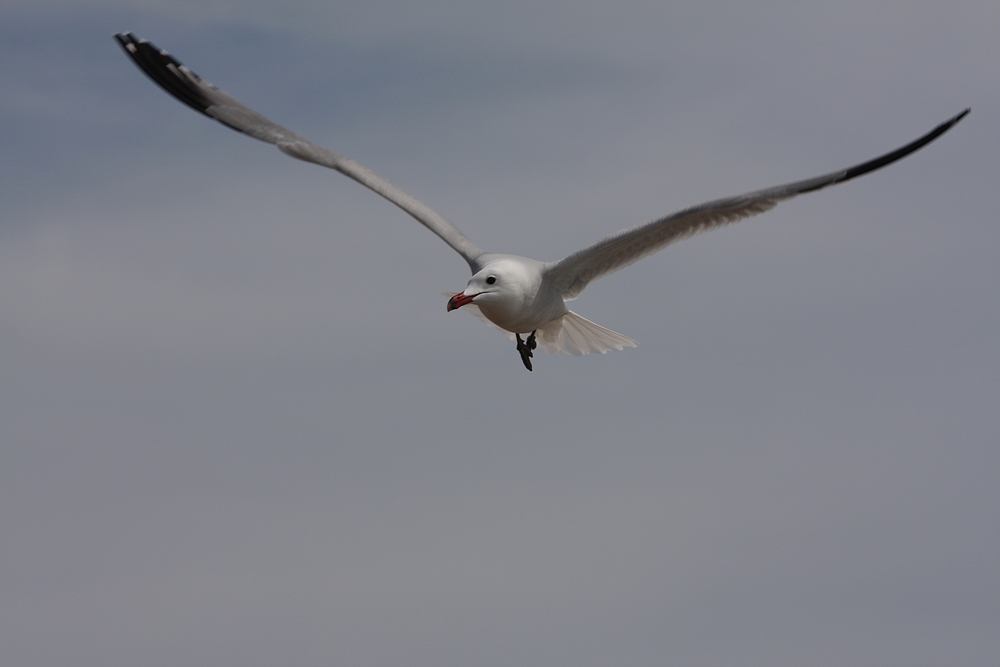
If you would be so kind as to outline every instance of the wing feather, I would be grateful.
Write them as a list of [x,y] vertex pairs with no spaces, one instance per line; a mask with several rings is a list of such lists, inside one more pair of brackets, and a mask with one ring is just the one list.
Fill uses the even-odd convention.
[[465,259],[474,273],[481,268],[480,258],[485,254],[476,246],[451,222],[380,175],[353,161],[312,143],[270,120],[230,95],[204,80],[165,51],[159,49],[146,40],[140,40],[127,32],[115,35],[116,40],[142,71],[167,92],[190,107],[237,131],[274,145],[292,157],[333,169],[365,186],[398,206],[436,234]]
[[930,132],[905,146],[859,165],[820,176],[733,197],[707,202],[614,234],[547,267],[546,278],[568,300],[576,298],[591,281],[623,268],[680,240],[701,232],[737,222],[772,209],[781,201],[852,179],[890,164],[923,147],[947,131],[970,112],[966,109]]

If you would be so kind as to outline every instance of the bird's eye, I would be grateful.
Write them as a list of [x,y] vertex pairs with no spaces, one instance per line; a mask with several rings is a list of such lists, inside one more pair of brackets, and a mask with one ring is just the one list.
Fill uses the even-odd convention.
[[485,283],[491,285],[495,283],[496,283],[497,278],[494,276],[490,276],[486,279]]

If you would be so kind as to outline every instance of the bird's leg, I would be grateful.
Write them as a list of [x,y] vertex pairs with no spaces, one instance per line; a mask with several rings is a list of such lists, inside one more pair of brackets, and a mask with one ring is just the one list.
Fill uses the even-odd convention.
[[532,365],[530,360],[532,356],[532,352],[530,348],[521,338],[520,333],[515,333],[517,344],[517,350],[526,368],[530,371],[532,371]]
[[526,368],[530,371],[532,371],[532,365],[530,360],[533,356],[532,352],[537,346],[535,338],[535,331],[531,332],[526,341],[522,341],[520,334],[516,333],[515,334],[517,342],[517,349]]

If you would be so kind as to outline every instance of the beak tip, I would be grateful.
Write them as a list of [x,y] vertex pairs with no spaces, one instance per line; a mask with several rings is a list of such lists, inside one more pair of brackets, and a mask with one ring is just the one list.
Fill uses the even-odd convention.
[[447,306],[447,310],[448,312],[462,307],[472,302],[476,295],[467,295],[463,292],[455,295],[449,299]]

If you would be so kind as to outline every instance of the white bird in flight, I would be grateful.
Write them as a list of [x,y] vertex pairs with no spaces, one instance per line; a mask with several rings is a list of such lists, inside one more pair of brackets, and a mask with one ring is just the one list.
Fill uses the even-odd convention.
[[464,307],[474,311],[516,339],[518,351],[526,368],[532,371],[533,350],[540,344],[547,352],[579,355],[637,346],[633,339],[600,326],[567,309],[566,302],[575,299],[591,281],[627,266],[684,238],[770,210],[782,201],[858,177],[899,160],[938,138],[970,112],[968,108],[918,139],[894,151],[858,165],[813,178],[704,203],[607,236],[596,243],[553,263],[518,256],[487,252],[477,247],[451,222],[373,171],[351,160],[316,145],[277,124],[207,82],[165,52],[127,32],[114,35],[127,54],[156,83],[185,104],[235,130],[274,145],[294,158],[331,168],[356,181],[397,205],[441,238],[467,261],[473,274],[464,290],[448,299],[447,311]]

